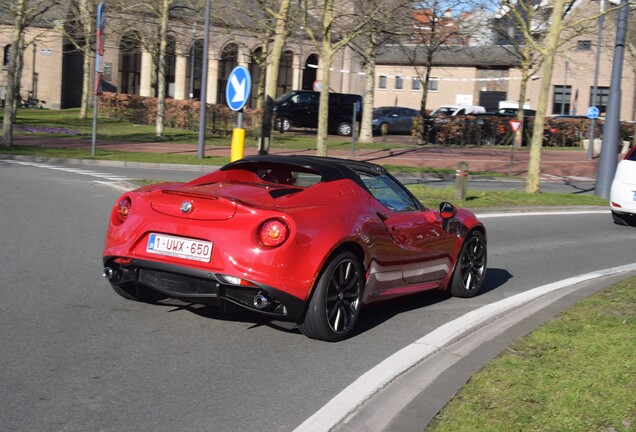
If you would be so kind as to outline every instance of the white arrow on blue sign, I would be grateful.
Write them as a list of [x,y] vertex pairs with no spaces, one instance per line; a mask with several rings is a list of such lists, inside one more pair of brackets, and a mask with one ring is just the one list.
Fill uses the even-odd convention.
[[231,72],[228,78],[226,89],[226,100],[229,108],[234,111],[240,111],[246,104],[248,102],[252,86],[250,73],[246,67],[242,66],[236,66]]
[[599,117],[600,113],[599,109],[595,106],[591,106],[593,107],[589,107],[587,111],[587,117],[591,119],[595,119]]

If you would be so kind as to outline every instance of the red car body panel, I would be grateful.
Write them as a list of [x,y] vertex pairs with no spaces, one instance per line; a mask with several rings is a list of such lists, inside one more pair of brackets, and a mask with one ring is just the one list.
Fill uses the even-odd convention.
[[[335,251],[346,248],[359,256],[366,274],[362,303],[369,303],[429,289],[445,289],[448,285],[466,234],[476,228],[485,234],[485,229],[473,214],[460,209],[452,220],[444,220],[438,211],[422,208],[406,212],[392,211],[377,200],[363,185],[349,178],[318,182],[310,186],[267,182],[251,170],[235,169],[222,169],[185,184],[169,183],[148,186],[123,194],[111,213],[103,254],[105,266],[133,272],[128,278],[136,278],[148,268],[167,272],[152,276],[156,278],[164,274],[189,274],[201,279],[209,278],[223,289],[225,276],[240,278],[242,285],[252,289],[263,290],[289,307],[282,314],[282,318],[299,319],[322,269]],[[169,235],[213,244],[209,263],[179,257],[159,255],[147,251],[150,233]],[[263,223],[271,219],[283,220],[289,228],[289,238],[279,247],[265,246],[259,237],[259,231]],[[131,201],[124,223],[117,216],[119,203],[124,197]],[[205,296],[192,292],[181,297],[203,300]],[[254,310],[250,305],[232,298],[232,302]],[[191,209],[184,213],[182,205]]]

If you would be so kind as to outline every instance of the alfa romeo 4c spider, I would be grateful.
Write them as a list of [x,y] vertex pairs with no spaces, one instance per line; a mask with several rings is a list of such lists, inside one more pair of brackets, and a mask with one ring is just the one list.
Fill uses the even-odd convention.
[[122,195],[112,208],[103,252],[104,276],[118,295],[131,300],[154,302],[169,298],[215,306],[224,312],[241,308],[279,320],[295,322],[302,333],[311,338],[336,342],[350,336],[364,305],[428,290],[448,290],[457,297],[473,297],[481,291],[487,267],[486,227],[471,213],[443,201],[437,210],[425,208],[415,196],[383,167],[370,163],[314,156],[264,156],[245,157],[188,183],[164,183],[145,186]]

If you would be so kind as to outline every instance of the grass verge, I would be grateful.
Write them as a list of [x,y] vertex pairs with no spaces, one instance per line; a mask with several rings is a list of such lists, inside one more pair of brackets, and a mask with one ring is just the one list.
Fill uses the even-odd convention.
[[[91,111],[86,119],[79,119],[79,109],[47,110],[19,108],[17,112],[14,134],[19,135],[29,135],[44,136],[52,139],[73,137],[88,138],[92,137],[93,123]],[[105,117],[98,117],[97,122],[96,134],[98,140],[137,142],[147,143],[156,141],[155,125],[136,124]],[[315,151],[316,132],[311,130],[292,133],[284,133],[274,132],[271,144],[271,149],[289,149],[297,151],[307,150]],[[165,140],[177,145],[182,144],[198,144],[198,131],[190,131],[181,129],[166,127],[164,131]],[[376,142],[367,144],[356,143],[356,148],[367,150],[382,150],[387,148],[396,149],[413,147],[412,145],[389,142]],[[351,138],[331,135],[328,138],[328,149],[333,150],[350,150],[352,146]],[[206,135],[206,143],[210,145],[230,147],[231,143],[231,136],[222,136]],[[257,146],[256,132],[247,130],[246,135],[246,145]],[[4,113],[0,111],[0,119]]]
[[577,304],[511,346],[472,378],[443,410],[426,430],[430,432],[454,432],[485,431],[494,432],[525,431],[550,431],[567,432],[598,431],[615,432],[636,430],[636,278],[630,278],[616,284]]
[[[220,166],[230,161],[228,156],[213,156],[213,151],[206,151],[207,156],[200,160],[196,154],[185,154],[177,148],[180,144],[197,143],[198,132],[166,128],[166,135],[174,142],[175,154],[159,154],[121,151],[104,148],[98,148],[94,157],[90,153],[90,149],[55,146],[46,147],[24,146],[2,147],[0,151],[5,154],[52,158],[128,161],[134,162]],[[426,206],[434,208],[442,201],[449,201],[468,208],[503,207],[608,205],[606,200],[587,194],[529,194],[519,191],[486,191],[470,190],[465,201],[457,201],[454,187],[443,189],[414,185],[410,189]],[[18,109],[16,135],[32,135],[45,136],[51,140],[72,136],[87,138],[92,135],[92,118],[79,119],[79,109],[59,110],[46,110]],[[98,118],[98,139],[128,142],[154,142],[155,130],[153,125],[138,125],[107,118]],[[315,132],[275,134],[271,148],[313,152],[315,148]],[[456,170],[447,169],[386,165],[387,170],[396,173],[417,173],[453,174]],[[406,144],[379,141],[371,144],[357,144],[357,149],[376,150],[406,148],[413,147]],[[330,150],[348,150],[352,148],[351,138],[330,136],[328,146]],[[230,147],[230,137],[206,137],[206,145]],[[499,173],[474,172],[470,174],[504,178],[510,177]],[[245,144],[256,146],[255,139],[249,138],[253,141]]]
[[455,187],[439,188],[433,188],[420,185],[409,185],[409,190],[428,207],[435,208],[443,201],[447,201],[470,208],[501,207],[581,206],[607,206],[607,200],[588,194],[569,194],[549,193],[531,194],[521,191],[491,191],[469,190],[464,201],[458,201],[455,196]]

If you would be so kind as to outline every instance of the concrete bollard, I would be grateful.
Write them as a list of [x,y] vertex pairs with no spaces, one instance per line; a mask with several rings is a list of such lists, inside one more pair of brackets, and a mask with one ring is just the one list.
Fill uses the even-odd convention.
[[468,187],[469,164],[463,161],[458,163],[457,167],[456,176],[456,199],[460,201],[465,201]]

